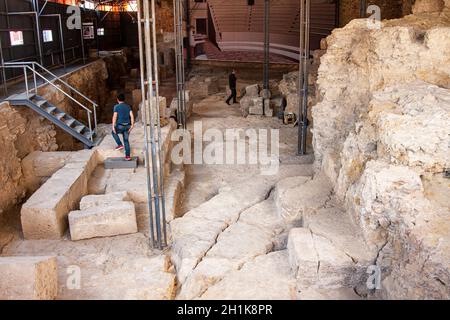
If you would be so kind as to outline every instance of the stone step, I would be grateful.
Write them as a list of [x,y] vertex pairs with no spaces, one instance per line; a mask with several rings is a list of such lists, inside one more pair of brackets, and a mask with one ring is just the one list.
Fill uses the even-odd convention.
[[58,283],[57,262],[55,257],[45,256],[39,257],[26,256],[28,257],[0,257],[0,300],[50,300],[55,299],[58,293]]
[[325,237],[315,234],[306,228],[295,228],[290,231],[288,241],[289,261],[294,274],[297,280],[297,289],[301,291],[308,288],[321,289],[355,288],[366,282],[368,277],[367,270],[370,265],[362,264],[355,261],[342,250]]
[[259,256],[250,262],[244,265],[241,270],[236,270],[230,273],[218,283],[212,286],[202,295],[200,299],[213,300],[292,300],[297,298],[296,294],[295,279],[292,275],[288,262],[286,250],[269,253],[270,254]]
[[275,194],[275,202],[279,216],[285,220],[289,224],[295,226],[302,226],[304,216],[307,212],[314,211],[325,205],[331,194],[332,190],[331,184],[328,179],[322,176],[315,177],[314,179],[302,176],[292,177],[282,180],[276,185]]
[[73,241],[98,237],[106,237],[126,234],[137,233],[137,227],[135,207],[133,202],[120,201],[110,202],[107,206],[102,206],[92,207],[85,210],[73,211],[69,213],[69,222],[71,237]]
[[87,210],[91,208],[108,206],[110,203],[124,201],[130,201],[129,194],[125,191],[120,191],[122,192],[117,192],[99,195],[89,195],[82,198],[80,202],[80,210]]

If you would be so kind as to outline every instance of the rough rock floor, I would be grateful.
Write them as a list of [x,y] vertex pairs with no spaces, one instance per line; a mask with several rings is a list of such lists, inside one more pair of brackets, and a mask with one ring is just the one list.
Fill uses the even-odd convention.
[[[324,179],[313,179],[312,161],[310,157],[296,157],[297,128],[282,125],[278,119],[253,116],[242,118],[238,105],[227,106],[222,95],[209,97],[194,106],[194,113],[189,124],[192,128],[194,121],[201,120],[203,129],[214,128],[221,130],[233,128],[272,128],[280,130],[280,169],[275,175],[261,175],[259,165],[191,165],[186,168],[186,191],[182,217],[171,222],[172,243],[171,258],[177,273],[179,285],[176,299],[360,299],[353,290],[354,282],[346,283],[346,277],[355,270],[358,263],[368,260],[362,241],[346,215],[337,203],[333,203],[329,182]],[[298,227],[318,236],[325,246],[313,249],[316,256],[323,255],[314,265],[302,260],[303,256],[297,257],[297,251],[306,250],[308,244],[292,235],[294,245],[288,246],[289,231]],[[331,265],[321,269],[319,260],[327,262]],[[299,264],[308,271],[298,275]],[[336,265],[332,261],[341,258]],[[307,226],[304,220],[308,213]]]

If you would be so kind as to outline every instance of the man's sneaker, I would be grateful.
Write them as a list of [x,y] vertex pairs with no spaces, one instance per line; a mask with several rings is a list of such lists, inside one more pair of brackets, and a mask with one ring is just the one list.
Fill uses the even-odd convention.
[[124,146],[122,145],[118,146],[115,148],[116,151],[124,149]]
[[125,158],[126,161],[130,161],[133,159],[129,156],[128,156],[126,157]]

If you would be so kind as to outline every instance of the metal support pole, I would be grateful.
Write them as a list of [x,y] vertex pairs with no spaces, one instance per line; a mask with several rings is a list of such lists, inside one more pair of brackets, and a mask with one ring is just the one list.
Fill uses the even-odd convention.
[[191,65],[191,53],[190,38],[191,30],[190,11],[190,1],[192,0],[185,0],[185,11],[186,23],[187,43],[187,51],[186,62],[188,70],[190,69]]
[[156,19],[155,0],[151,0],[152,12],[152,20],[153,50],[154,72],[155,84],[156,98],[156,102],[157,130],[157,144],[158,156],[159,186],[158,197],[160,197],[161,208],[162,218],[162,233],[163,239],[162,238],[163,247],[167,245],[166,215],[165,208],[164,181],[164,167],[161,155],[162,151],[162,147],[161,142],[162,142],[161,131],[160,114],[159,93],[159,75],[157,54],[156,23]]
[[41,37],[39,19],[38,12],[34,11],[30,12],[11,12],[7,14],[10,15],[34,15],[35,17],[36,31],[36,35],[38,46],[38,52],[37,54],[41,64],[43,65],[43,57],[42,50]]
[[29,97],[29,88],[28,83],[27,68],[26,66],[23,67],[24,72],[24,76],[25,82],[26,90],[27,100]]
[[64,71],[66,68],[66,62],[65,51],[64,40],[63,31],[61,14],[47,14],[43,15],[40,16],[44,17],[57,17],[58,19],[59,24],[60,40],[61,46],[60,44],[62,55]]
[[34,62],[32,65],[33,71],[34,86],[35,90],[35,94],[37,94],[37,81],[36,70]]
[[365,18],[367,15],[366,11],[367,9],[367,0],[360,0],[360,18]]
[[41,39],[41,31],[39,17],[39,4],[38,0],[35,0],[33,5],[35,13],[36,23],[37,36],[39,49],[39,53],[40,61],[41,65],[44,65],[43,58],[42,46]]
[[264,72],[263,76],[264,82],[263,87],[265,90],[269,90],[269,79],[270,47],[270,33],[269,26],[270,20],[270,2],[269,0],[265,0],[264,5]]
[[[151,153],[152,178],[154,195],[156,235],[156,243],[158,248],[162,249],[166,241],[163,237],[162,230],[162,223],[165,223],[161,216],[162,209],[161,208],[161,193],[158,168],[158,161],[160,150],[157,146],[155,139],[156,138],[155,131],[155,123],[158,124],[158,122],[155,122],[154,115],[158,116],[158,111],[153,108],[157,107],[153,103],[153,77],[152,73],[153,67],[153,63],[157,63],[157,61],[152,61],[152,44],[151,39],[153,27],[149,24],[152,20],[150,17],[150,9],[149,0],[144,0],[144,30],[145,52],[148,87],[147,96],[149,104],[150,125],[144,129],[150,131]],[[152,37],[156,37],[155,33]],[[156,97],[157,100],[160,97]],[[158,125],[157,130],[159,131]]]
[[2,67],[2,82],[5,96],[6,95],[8,94],[7,83],[6,72],[4,66],[4,61],[3,50],[1,40],[0,38],[0,63]]
[[149,148],[149,140],[147,126],[148,126],[147,119],[147,112],[149,111],[148,104],[149,103],[146,99],[145,72],[144,47],[143,41],[142,22],[142,16],[141,0],[137,0],[138,30],[139,46],[140,66],[141,90],[142,106],[144,121],[145,157],[147,180],[147,188],[148,206],[149,214],[150,234],[150,238],[152,247],[156,246],[155,245],[155,241],[153,215],[153,201],[150,166],[151,164]]
[[308,98],[308,85],[309,63],[309,56],[310,10],[310,0],[301,0],[300,5],[300,43],[299,47],[300,53],[299,63],[298,90],[298,96],[299,104],[298,113],[299,117],[298,122],[298,155],[306,155],[307,130],[308,126],[307,114]]
[[83,63],[84,65],[86,62],[85,51],[84,44],[83,27],[82,16],[83,11],[80,6],[80,22],[81,26],[80,30],[81,40],[81,47]]

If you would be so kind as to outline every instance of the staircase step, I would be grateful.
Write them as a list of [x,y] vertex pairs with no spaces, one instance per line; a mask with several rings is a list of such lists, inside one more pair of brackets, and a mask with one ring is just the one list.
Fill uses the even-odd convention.
[[65,124],[70,127],[74,124],[76,120],[74,119],[70,119],[66,121],[65,120]]
[[58,113],[55,117],[59,120],[60,120],[66,116],[66,113],[62,112],[60,113]]
[[[91,132],[88,130],[82,135],[88,139],[92,138],[91,137]],[[92,134],[95,135],[95,133]]]
[[57,108],[53,106],[51,106],[47,108],[46,107],[45,111],[50,114],[56,110]]
[[35,101],[35,103],[38,107],[42,108],[41,107],[47,103],[47,101],[45,100],[37,100],[39,101]]
[[83,128],[87,128],[83,125],[79,125],[77,126],[73,129],[79,133],[80,133],[85,129]]

